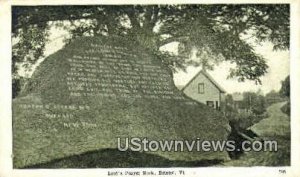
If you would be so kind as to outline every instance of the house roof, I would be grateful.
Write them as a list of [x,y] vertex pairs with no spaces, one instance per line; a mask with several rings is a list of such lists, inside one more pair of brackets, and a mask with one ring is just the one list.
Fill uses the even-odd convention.
[[186,89],[184,88],[186,88],[201,74],[202,74],[214,85],[215,85],[216,88],[222,93],[226,93],[226,92],[212,77],[211,75],[210,77],[210,74],[203,70],[201,70],[182,88],[182,91]]

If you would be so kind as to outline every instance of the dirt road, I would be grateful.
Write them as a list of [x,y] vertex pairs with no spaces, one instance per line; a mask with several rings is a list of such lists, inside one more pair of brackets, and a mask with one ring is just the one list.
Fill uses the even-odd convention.
[[268,118],[262,120],[256,124],[249,128],[261,137],[265,137],[282,136],[286,136],[290,134],[290,120],[288,116],[282,112],[280,108],[285,104],[287,103],[286,102],[282,102],[274,104],[267,108],[267,112],[269,116]]

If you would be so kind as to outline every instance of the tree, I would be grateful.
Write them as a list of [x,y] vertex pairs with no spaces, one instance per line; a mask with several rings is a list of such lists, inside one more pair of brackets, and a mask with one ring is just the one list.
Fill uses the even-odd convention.
[[234,119],[235,118],[237,114],[237,110],[234,107],[234,102],[232,94],[227,94],[225,97],[224,106],[222,111],[224,112],[226,117],[231,120],[232,119]]
[[254,92],[244,92],[243,95],[243,103],[245,106],[247,110],[251,110],[255,115],[259,115],[263,114],[266,110],[266,101],[264,96]]
[[282,96],[290,98],[290,76],[287,76],[283,82],[282,80],[282,85],[280,91],[280,93]]
[[268,104],[269,105],[280,102],[284,101],[284,99],[283,99],[281,94],[277,91],[273,90],[270,91],[270,92],[265,95],[265,98]]
[[282,81],[282,86],[279,92],[282,95],[280,96],[286,97],[288,98],[287,103],[283,106],[281,108],[282,112],[283,112],[290,116],[291,112],[291,108],[290,95],[290,77],[289,75],[284,79],[286,80]]
[[[274,50],[285,50],[289,48],[289,5],[285,4],[251,5],[231,5],[221,4],[219,5],[133,5],[111,6],[106,5],[98,6],[14,6],[12,9],[12,35],[15,42],[12,52],[12,71],[14,78],[18,78],[18,66],[22,66],[28,69],[39,59],[43,56],[44,49],[49,37],[49,32],[52,26],[61,27],[68,31],[71,37],[66,39],[67,43],[81,36],[108,36],[113,35],[124,36],[135,39],[154,53],[175,72],[179,69],[184,69],[189,65],[203,65],[208,69],[212,69],[216,62],[228,61],[236,64],[236,67],[231,69],[229,77],[236,77],[241,81],[248,79],[260,83],[260,77],[266,73],[268,67],[263,57],[255,53],[254,49],[247,41],[244,37],[255,38],[257,42],[270,41],[274,44]],[[178,55],[160,51],[160,47],[173,42],[178,42]],[[198,57],[198,61],[192,61],[189,59],[195,49]],[[202,57],[207,53],[210,57]]]

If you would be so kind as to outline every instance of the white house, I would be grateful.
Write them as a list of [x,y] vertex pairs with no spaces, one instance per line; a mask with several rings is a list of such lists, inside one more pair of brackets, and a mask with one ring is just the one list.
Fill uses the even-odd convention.
[[225,90],[204,70],[200,70],[182,89],[182,91],[188,96],[193,99],[197,101],[205,104],[219,110],[221,106],[221,102],[222,102],[224,98]]

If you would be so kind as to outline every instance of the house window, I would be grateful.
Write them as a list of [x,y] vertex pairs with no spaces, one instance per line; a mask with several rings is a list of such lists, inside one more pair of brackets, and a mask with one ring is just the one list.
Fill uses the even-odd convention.
[[208,101],[206,102],[207,106],[213,107],[214,109],[214,101]]
[[200,94],[204,94],[204,83],[199,83],[198,86],[198,93]]

